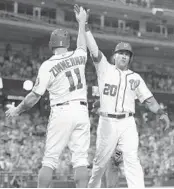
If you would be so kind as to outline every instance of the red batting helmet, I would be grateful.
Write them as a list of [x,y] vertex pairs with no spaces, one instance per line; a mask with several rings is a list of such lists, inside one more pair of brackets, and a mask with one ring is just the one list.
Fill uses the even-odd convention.
[[121,42],[116,45],[114,53],[125,50],[125,51],[129,51],[131,55],[132,58],[133,53],[131,45],[129,43]]
[[58,29],[54,30],[51,34],[49,43],[49,47],[52,51],[53,48],[65,47],[63,48],[69,48],[70,44],[70,36],[68,32],[66,30],[62,29]]

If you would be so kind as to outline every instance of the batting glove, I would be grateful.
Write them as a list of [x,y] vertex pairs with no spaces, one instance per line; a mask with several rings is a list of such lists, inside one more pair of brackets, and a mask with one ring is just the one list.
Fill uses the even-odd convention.
[[162,123],[164,127],[164,131],[165,130],[169,129],[170,125],[170,121],[168,115],[166,113],[162,113],[164,114],[161,114],[159,118]]
[[100,102],[100,100],[98,100],[94,102],[92,106],[93,107],[92,112],[98,114],[99,114]]

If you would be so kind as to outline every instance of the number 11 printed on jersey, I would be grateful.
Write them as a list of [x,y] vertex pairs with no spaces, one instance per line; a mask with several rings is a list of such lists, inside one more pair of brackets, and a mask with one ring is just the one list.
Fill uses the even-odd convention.
[[73,70],[76,75],[78,82],[79,83],[75,86],[74,80],[72,75],[72,71],[69,71],[65,72],[65,74],[69,81],[70,86],[69,89],[70,93],[71,92],[77,89],[81,89],[83,86],[82,82],[81,81],[81,77],[79,68],[77,68]]

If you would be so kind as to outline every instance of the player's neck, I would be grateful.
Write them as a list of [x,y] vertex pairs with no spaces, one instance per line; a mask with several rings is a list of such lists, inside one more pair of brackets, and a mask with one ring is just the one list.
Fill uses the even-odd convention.
[[53,53],[56,55],[61,55],[59,54],[66,53],[68,51],[67,48],[56,48]]

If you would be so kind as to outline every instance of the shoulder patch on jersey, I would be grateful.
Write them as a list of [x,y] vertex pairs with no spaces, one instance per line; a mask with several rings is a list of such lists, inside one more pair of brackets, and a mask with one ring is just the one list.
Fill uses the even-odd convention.
[[138,79],[136,80],[133,79],[129,80],[130,85],[131,89],[131,90],[135,90],[139,85],[140,84],[140,80]]

